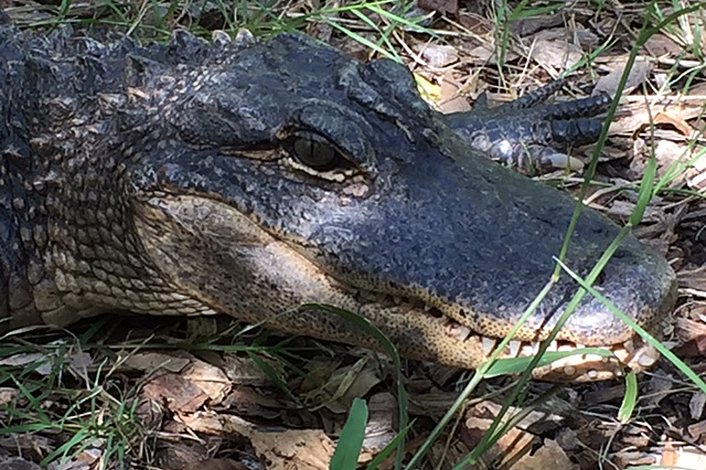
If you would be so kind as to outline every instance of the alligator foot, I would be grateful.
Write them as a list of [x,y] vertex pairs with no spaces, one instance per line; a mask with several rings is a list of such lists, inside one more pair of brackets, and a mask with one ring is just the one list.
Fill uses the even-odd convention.
[[565,167],[573,172],[583,170],[583,162],[567,154],[569,148],[593,143],[599,138],[604,120],[599,115],[605,112],[611,101],[608,95],[599,95],[571,101],[547,104],[546,100],[565,83],[565,79],[559,79],[506,104],[490,108],[482,97],[472,112],[450,113],[445,116],[448,123],[464,140],[488,153],[491,158],[529,174]]

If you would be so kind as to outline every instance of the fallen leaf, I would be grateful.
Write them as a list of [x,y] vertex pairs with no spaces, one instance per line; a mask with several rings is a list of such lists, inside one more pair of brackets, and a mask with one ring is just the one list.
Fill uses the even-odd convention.
[[455,112],[466,112],[471,110],[472,108],[468,102],[460,93],[462,85],[455,80],[452,72],[448,71],[440,80],[440,93],[439,102],[435,103],[439,111],[444,114]]
[[557,28],[548,30],[541,30],[532,37],[531,57],[539,64],[553,68],[555,70],[564,70],[569,69],[576,65],[583,58],[583,51],[581,47],[569,41],[563,28]]
[[216,404],[221,402],[226,395],[230,387],[230,381],[224,372],[219,368],[200,360],[194,360],[184,371],[182,376],[201,389],[210,399],[210,404]]
[[678,57],[682,55],[684,51],[683,47],[679,45],[667,36],[661,33],[657,33],[650,36],[643,46],[647,52],[657,57],[664,56]]
[[452,46],[433,43],[422,43],[414,46],[414,49],[429,66],[437,68],[445,67],[458,61],[459,57],[456,48]]
[[668,113],[664,112],[660,112],[654,117],[653,122],[655,124],[667,124],[671,125],[676,129],[683,135],[687,138],[693,134],[694,130],[684,119],[677,115],[672,115]]
[[512,470],[545,470],[550,469],[573,470],[579,470],[580,466],[572,462],[557,442],[551,439],[545,439],[543,445],[532,455],[527,454],[509,468]]
[[191,362],[191,358],[187,357],[183,357],[157,352],[145,352],[143,353],[130,354],[122,359],[122,364],[127,367],[140,371],[150,373],[154,372],[159,369],[162,369],[169,372],[178,373]]
[[[599,78],[596,83],[592,92],[593,95],[604,93],[614,98],[617,91],[618,85],[624,72],[626,64],[626,60],[621,58],[608,64],[609,73]],[[651,70],[651,62],[645,58],[638,58],[629,72],[627,81],[622,93],[628,94],[643,83],[648,76]]]
[[5,407],[11,402],[19,395],[19,391],[16,389],[8,387],[0,387],[0,407]]
[[703,113],[703,101],[691,96],[625,96],[614,121],[610,124],[610,135],[621,134],[632,134],[644,127],[651,125],[655,116],[662,113],[669,114],[672,118],[687,121],[696,117]]
[[247,470],[249,467],[242,463],[236,462],[230,459],[207,459],[185,466],[182,470]]
[[687,425],[687,431],[690,436],[695,439],[700,439],[706,432],[706,420],[702,420],[704,421],[700,421]]
[[[485,456],[488,460],[493,462],[493,468],[502,467],[504,463],[515,461],[528,453],[531,449],[535,436],[514,426],[501,436],[494,445],[486,452]],[[488,431],[494,419],[484,418],[470,417],[465,420],[465,425],[467,432],[463,433],[470,438],[466,443],[470,449],[474,447]]]
[[435,11],[439,13],[446,14],[456,15],[458,12],[458,4],[457,0],[419,0],[417,3],[420,8],[430,11]]
[[689,402],[690,415],[693,420],[697,420],[701,418],[706,402],[706,394],[703,392],[695,392],[692,396]]
[[175,417],[194,431],[218,435],[229,434],[238,434],[248,438],[251,442],[259,457],[268,462],[268,469],[275,470],[327,470],[335,447],[333,442],[322,430],[293,430],[269,427],[261,427],[247,421],[235,415],[216,415],[212,413],[200,412],[192,414],[179,414]]
[[54,356],[53,354],[33,353],[19,353],[0,359],[0,366],[18,367],[27,368],[27,366],[31,366],[33,371],[43,376],[47,376],[51,373]]
[[[365,435],[362,448],[364,453],[368,453],[371,458],[382,450],[398,434],[394,428],[394,420],[397,409],[397,402],[395,398],[391,393],[384,392],[373,395],[368,401],[369,420],[365,430]],[[368,461],[364,457],[362,461]]]
[[0,467],[4,470],[40,470],[40,466],[33,462],[31,462],[19,457],[0,457]]
[[201,407],[209,398],[207,394],[200,388],[187,379],[179,375],[171,373],[165,373],[152,378],[143,386],[142,391],[143,395],[147,398],[166,405],[172,412],[183,412],[190,413],[195,411]]
[[93,362],[92,358],[90,354],[85,352],[77,352],[71,354],[68,359],[68,370],[77,378],[81,378],[88,381],[88,371],[91,366],[93,366]]
[[263,372],[262,368],[249,357],[243,357],[233,354],[224,354],[222,369],[228,377],[232,384],[256,386],[264,386],[271,385],[271,381],[267,375]]

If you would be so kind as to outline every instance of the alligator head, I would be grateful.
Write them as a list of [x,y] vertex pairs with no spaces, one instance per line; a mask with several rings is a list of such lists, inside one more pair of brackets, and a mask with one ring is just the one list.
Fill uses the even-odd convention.
[[[66,161],[44,165],[55,177],[49,196],[49,246],[46,269],[53,280],[49,287],[33,290],[44,321],[58,323],[116,308],[152,314],[224,313],[283,332],[372,347],[377,343],[339,316],[302,304],[326,304],[357,312],[386,333],[404,355],[471,369],[481,364],[549,279],[575,205],[569,197],[498,166],[467,145],[418,96],[409,72],[386,59],[363,64],[299,35],[281,35],[263,44],[237,44],[221,38],[211,46],[179,33],[169,46],[114,45],[108,48],[72,45],[104,62],[89,98],[58,104],[56,95],[47,100],[48,109],[71,106],[85,118],[70,128],[54,124],[52,145],[35,138],[34,154],[64,153]],[[596,288],[639,323],[648,326],[674,305],[674,273],[660,256],[630,237],[605,269]],[[622,360],[640,368],[655,360],[649,353],[634,346],[633,332],[588,296],[560,333],[557,347],[602,346],[614,349]],[[586,274],[617,233],[616,225],[587,208],[576,227],[567,261],[578,274]],[[578,286],[563,275],[505,353],[530,354],[551,328]],[[603,379],[616,373],[615,362],[583,358],[583,362],[557,365],[537,374],[555,380]],[[53,302],[42,301],[50,290]]]

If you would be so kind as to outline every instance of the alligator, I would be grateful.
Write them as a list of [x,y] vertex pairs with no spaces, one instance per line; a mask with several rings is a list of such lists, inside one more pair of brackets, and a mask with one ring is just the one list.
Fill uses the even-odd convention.
[[[216,31],[210,42],[177,30],[168,43],[143,43],[107,32],[77,33],[66,27],[44,34],[17,30],[5,17],[0,24],[0,327],[7,331],[35,324],[66,326],[80,319],[111,312],[157,315],[224,314],[277,331],[377,349],[377,341],[322,304],[357,313],[386,334],[404,357],[472,369],[483,363],[550,278],[576,203],[571,197],[492,161],[472,138],[531,109],[526,99],[517,105],[444,118],[420,98],[409,70],[391,60],[355,61],[337,50],[300,34],[282,34],[261,42]],[[654,352],[597,300],[586,297],[548,348],[562,350],[591,345],[610,349],[614,358],[579,354],[536,370],[534,377],[561,382],[612,378],[628,367],[640,370],[657,361]],[[675,275],[663,257],[629,236],[603,271],[596,288],[640,325],[651,328],[675,305]],[[503,357],[534,354],[578,287],[563,274],[503,353]],[[578,221],[566,260],[572,269],[584,276],[616,235],[619,227],[597,212],[586,208]],[[565,137],[579,133],[587,126],[556,124],[567,117],[562,115],[531,128],[549,139],[552,129]]]

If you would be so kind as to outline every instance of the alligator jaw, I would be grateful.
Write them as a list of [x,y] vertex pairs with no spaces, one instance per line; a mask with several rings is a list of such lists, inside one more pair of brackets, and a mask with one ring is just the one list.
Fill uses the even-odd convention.
[[[222,202],[196,196],[150,198],[139,207],[136,225],[147,251],[163,272],[167,274],[180,292],[186,292],[213,311],[228,313],[238,318],[286,333],[300,334],[378,349],[376,341],[333,313],[299,306],[306,304],[322,304],[357,312],[379,328],[393,341],[404,356],[472,369],[483,363],[500,342],[501,338],[483,335],[445,315],[441,310],[452,311],[458,307],[435,301],[441,308],[433,307],[420,298],[396,296],[352,286],[326,273],[326,269],[301,254],[301,248],[274,237],[236,209]],[[626,366],[639,371],[651,366],[658,358],[657,352],[634,336],[625,341],[613,344],[592,344],[613,351],[614,357],[591,355],[573,355],[535,370],[533,378],[555,382],[572,382],[604,380],[621,376]],[[499,357],[506,358],[536,355],[540,337],[532,341],[512,340]],[[565,339],[558,339],[549,344],[548,351],[570,351],[583,346]],[[270,297],[244,295],[249,288],[259,290],[263,284],[273,289]],[[205,262],[213,268],[203,277],[198,277],[199,270],[193,267]],[[194,250],[204,238],[210,240],[207,250]],[[221,283],[223,279],[229,279],[227,287]],[[664,306],[671,307],[671,299]]]

